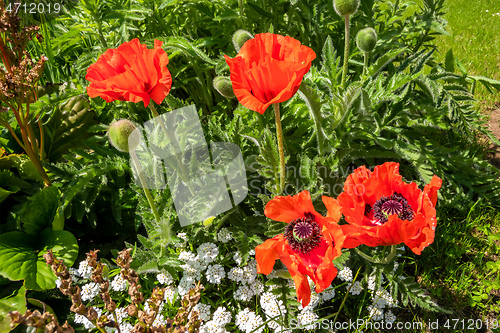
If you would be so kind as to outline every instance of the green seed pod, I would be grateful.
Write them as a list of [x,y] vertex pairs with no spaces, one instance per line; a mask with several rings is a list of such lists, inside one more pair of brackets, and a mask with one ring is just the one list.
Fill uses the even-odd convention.
[[138,133],[133,131],[137,128],[131,121],[126,119],[122,119],[112,123],[109,127],[108,132],[108,136],[112,145],[120,151],[124,152],[128,152],[135,149],[139,143],[140,139]]
[[234,98],[235,96],[232,85],[232,83],[229,77],[221,76],[217,76],[219,77],[214,78],[213,83],[215,89],[223,96],[227,98]]
[[377,42],[377,35],[376,31],[372,28],[367,28],[360,30],[357,34],[356,41],[357,47],[362,51],[366,53],[372,52],[375,47]]
[[359,6],[359,0],[334,0],[333,2],[335,10],[340,16],[353,15],[357,10]]
[[239,52],[244,43],[248,40],[254,38],[248,31],[240,29],[241,30],[237,30],[233,35],[233,39],[232,37],[233,44],[237,52]]

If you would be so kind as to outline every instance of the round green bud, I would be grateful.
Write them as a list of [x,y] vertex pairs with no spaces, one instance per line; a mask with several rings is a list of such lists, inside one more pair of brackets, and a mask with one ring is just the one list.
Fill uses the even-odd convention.
[[236,51],[239,52],[244,43],[250,39],[254,38],[252,34],[250,32],[241,29],[236,31],[233,35],[232,41]]
[[217,76],[219,77],[214,78],[213,83],[215,89],[223,96],[227,98],[234,98],[235,96],[232,85],[232,83],[229,77],[221,76]]
[[117,149],[122,152],[128,152],[136,148],[140,141],[140,137],[138,131],[133,132],[137,127],[130,121],[126,119],[121,119],[110,124],[108,131],[108,136],[112,145]]
[[357,47],[362,51],[367,53],[373,51],[377,43],[377,35],[376,31],[372,28],[366,28],[361,30],[357,33],[356,40]]
[[336,12],[341,16],[353,15],[357,10],[359,6],[359,0],[335,0],[333,1],[334,7]]

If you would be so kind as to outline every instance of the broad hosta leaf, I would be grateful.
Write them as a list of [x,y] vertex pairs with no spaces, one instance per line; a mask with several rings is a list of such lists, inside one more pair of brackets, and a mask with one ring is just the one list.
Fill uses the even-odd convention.
[[55,288],[55,283],[56,277],[49,266],[47,265],[43,256],[50,248],[53,252],[55,257],[63,260],[66,266],[71,267],[75,260],[78,253],[78,246],[76,238],[69,231],[59,230],[54,231],[48,227],[42,231],[39,235],[32,235],[16,231],[5,233],[0,236],[0,274],[11,280],[25,280],[25,285],[27,289],[42,290]]
[[11,331],[10,323],[10,319],[8,313],[12,311],[17,311],[24,314],[27,309],[26,304],[26,300],[25,296],[26,290],[25,286],[23,286],[17,290],[10,295],[1,299],[0,300],[0,333],[6,333]]
[[60,194],[58,189],[53,186],[43,188],[39,193],[29,198],[29,200],[24,206],[20,215],[21,226],[26,233],[33,234],[37,234],[42,230],[51,225],[55,215],[58,205]]

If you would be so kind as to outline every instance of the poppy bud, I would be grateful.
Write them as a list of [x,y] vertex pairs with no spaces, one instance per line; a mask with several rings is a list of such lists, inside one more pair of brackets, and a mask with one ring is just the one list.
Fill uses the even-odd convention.
[[357,34],[356,41],[357,47],[362,51],[367,53],[373,51],[376,45],[377,41],[377,35],[376,31],[372,28],[367,28],[360,30]]
[[223,76],[217,76],[213,81],[214,88],[223,96],[227,98],[234,98],[235,96],[230,78]]
[[334,4],[335,11],[341,16],[352,15],[356,12],[359,6],[359,0],[334,0],[333,4]]
[[248,40],[254,38],[248,31],[240,29],[235,32],[232,39],[234,46],[237,52],[239,52],[244,43]]
[[[127,152],[136,148],[139,143],[140,138],[138,137],[137,132],[134,132],[136,126],[130,121],[126,119],[122,119],[112,123],[109,127],[108,132],[108,136],[112,145],[118,150],[123,152]],[[133,136],[129,136],[133,133],[134,131]]]

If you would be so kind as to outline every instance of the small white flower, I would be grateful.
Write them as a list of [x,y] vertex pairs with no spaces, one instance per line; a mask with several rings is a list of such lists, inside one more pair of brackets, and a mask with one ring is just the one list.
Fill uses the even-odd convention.
[[188,293],[189,290],[195,286],[195,280],[192,278],[187,276],[183,276],[180,281],[178,287],[178,291],[179,295],[183,296]]
[[375,290],[376,277],[374,275],[370,275],[372,276],[369,276],[368,281],[368,289],[371,290]]
[[264,285],[261,281],[257,280],[254,281],[254,282],[249,285],[249,286],[253,291],[255,295],[260,295],[263,291],[264,293]]
[[249,251],[249,255],[252,256],[256,255],[255,254],[255,249],[254,251],[253,249]]
[[176,292],[174,288],[171,286],[167,286],[164,291],[164,300],[170,302],[168,303],[173,303],[175,296]]
[[231,322],[232,316],[230,312],[226,310],[226,308],[221,306],[214,312],[213,317],[213,321],[219,325],[220,326],[224,326],[229,323]]
[[309,325],[304,328],[306,329],[314,329],[314,325],[310,325],[314,322],[319,319],[318,315],[311,311],[301,311],[298,317],[299,320],[301,325]]
[[265,327],[264,323],[261,317],[255,313],[251,312],[249,315],[249,318],[246,325],[245,330],[246,332],[251,333],[249,332],[256,333],[260,333],[264,331]]
[[335,297],[336,293],[335,288],[334,289],[331,285],[330,287],[321,292],[320,295],[323,300],[323,301],[327,301],[332,299]]
[[377,306],[369,305],[368,308],[371,319],[375,321],[379,321],[383,319],[384,315],[383,310],[376,307]]
[[223,267],[218,264],[214,264],[216,265],[210,265],[207,270],[206,273],[206,277],[209,282],[215,284],[220,284],[222,280],[225,276],[225,272]]
[[120,329],[121,333],[131,333],[133,330],[133,326],[129,323],[124,323],[120,325]]
[[189,251],[182,251],[179,255],[179,260],[180,260],[186,263],[194,262],[196,257],[197,256],[193,253]]
[[117,275],[116,275],[111,283],[111,286],[114,291],[124,291],[127,287],[127,282],[123,277],[121,273]]
[[392,324],[393,323],[394,323],[397,318],[396,317],[392,312],[393,311],[388,310],[385,314],[385,321]]
[[154,320],[152,324],[152,327],[156,327],[165,326],[167,323],[162,314],[160,313],[158,313]]
[[179,233],[178,232],[177,237],[185,241],[187,241],[188,240],[187,235],[186,233]]
[[222,243],[226,243],[233,239],[231,232],[226,228],[222,228],[218,233],[218,240],[222,242]]
[[246,285],[241,285],[234,294],[233,296],[235,300],[246,302],[250,301],[254,295],[254,292]]
[[208,321],[210,318],[211,314],[210,309],[210,305],[208,305],[201,303],[197,303],[193,308],[190,313],[189,318],[191,318],[193,311],[198,311],[199,313],[199,318],[204,321]]
[[233,258],[238,265],[241,265],[242,262],[242,258],[240,252],[235,252],[235,255],[234,253]]
[[55,282],[56,283],[56,287],[59,288],[60,288],[61,284],[61,280],[60,277],[58,277]]
[[250,318],[250,314],[254,314],[249,308],[245,308],[245,309],[239,312],[236,316],[236,321],[235,323],[238,328],[242,331],[246,331],[246,326]]
[[242,282],[244,278],[244,272],[242,268],[238,267],[233,267],[229,272],[228,274],[228,278],[233,281],[240,282]]
[[77,282],[78,282],[80,276],[78,270],[74,268],[69,268],[69,272],[72,277],[72,282],[76,283]]
[[339,270],[338,277],[342,280],[348,282],[352,281],[353,275],[352,276],[352,271],[349,267],[345,266],[340,272]]
[[358,281],[353,282],[355,283],[351,283],[347,286],[348,290],[350,287],[350,293],[353,295],[359,295],[363,289],[362,284]]
[[169,285],[173,283],[173,279],[170,273],[169,272],[166,272],[162,273],[158,273],[156,277],[160,284],[164,284]]
[[393,272],[394,272],[398,269],[399,265],[399,264],[396,260],[394,263]]
[[87,279],[91,277],[92,272],[93,268],[89,266],[87,261],[85,260],[79,263],[78,273],[82,278]]
[[214,261],[219,253],[218,247],[215,244],[211,243],[204,243],[199,246],[197,250],[199,258],[199,260],[205,264],[208,264]]
[[90,282],[82,286],[81,293],[81,297],[82,301],[86,301],[94,299],[98,294],[100,290],[99,284],[98,284],[94,282]]

